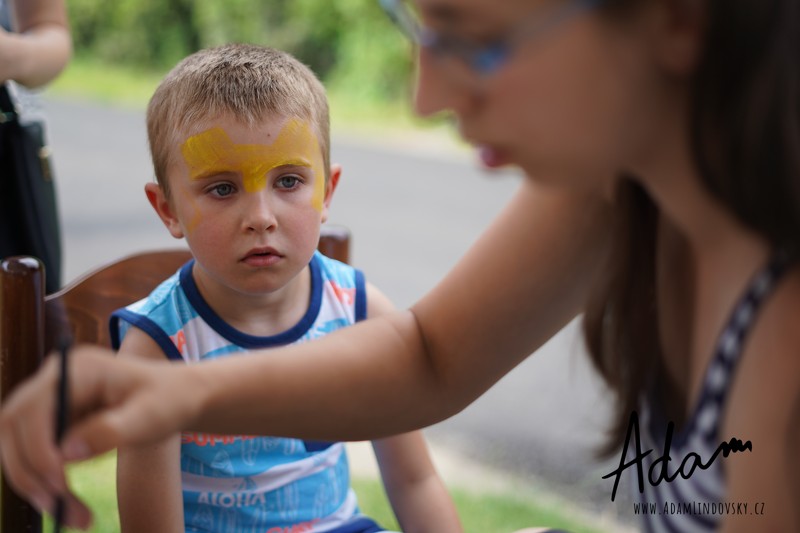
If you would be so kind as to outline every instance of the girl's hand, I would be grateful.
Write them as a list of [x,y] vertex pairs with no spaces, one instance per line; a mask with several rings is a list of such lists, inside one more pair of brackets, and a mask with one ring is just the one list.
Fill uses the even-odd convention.
[[14,391],[0,412],[0,455],[4,478],[19,494],[41,510],[53,512],[57,497],[65,497],[67,526],[87,528],[91,519],[88,509],[68,491],[63,465],[68,462],[87,459],[123,444],[141,444],[157,440],[184,427],[200,410],[203,386],[196,386],[191,368],[163,363],[114,358],[112,351],[84,345],[70,352],[69,369],[69,402],[70,424],[60,448],[55,444],[54,422],[59,372],[58,357],[49,357],[35,376]]

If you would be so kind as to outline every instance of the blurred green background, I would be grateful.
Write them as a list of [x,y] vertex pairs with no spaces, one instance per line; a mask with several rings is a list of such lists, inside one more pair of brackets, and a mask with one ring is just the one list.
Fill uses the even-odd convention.
[[407,99],[412,68],[410,45],[400,33],[394,30],[376,0],[227,0],[223,2],[195,0],[69,0],[68,7],[77,60],[132,68],[162,74],[187,55],[199,49],[231,42],[247,42],[279,48],[290,52],[314,70],[330,91],[361,103],[387,103]]

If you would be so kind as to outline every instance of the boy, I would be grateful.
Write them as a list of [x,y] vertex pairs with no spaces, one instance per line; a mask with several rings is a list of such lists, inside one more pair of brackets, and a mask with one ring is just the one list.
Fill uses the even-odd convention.
[[[306,341],[392,308],[386,297],[364,281],[361,272],[316,253],[321,223],[325,221],[342,169],[329,163],[329,117],[324,89],[312,72],[286,53],[257,46],[229,45],[192,54],[172,70],[156,91],[147,110],[148,134],[157,182],[145,185],[146,196],[173,237],[185,238],[195,258],[143,300],[113,314],[112,331],[121,357],[169,358],[191,364],[226,356],[247,356],[246,350]],[[376,522],[360,514],[350,483],[344,444],[269,437],[185,433],[152,445],[118,450],[118,496],[122,531],[311,532],[381,532]],[[374,442],[386,490],[401,525],[407,531],[461,531],[454,507],[431,463],[421,434],[415,432]],[[347,394],[348,383],[342,383],[341,394]]]

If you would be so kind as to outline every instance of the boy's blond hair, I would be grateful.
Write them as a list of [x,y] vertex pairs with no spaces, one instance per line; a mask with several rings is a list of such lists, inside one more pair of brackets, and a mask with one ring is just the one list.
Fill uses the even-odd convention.
[[171,158],[177,153],[176,146],[180,135],[184,134],[195,124],[224,115],[231,115],[249,126],[273,116],[307,119],[317,135],[322,152],[326,183],[330,172],[328,104],[324,88],[311,70],[288,53],[266,47],[242,44],[229,44],[199,51],[183,60],[167,74],[151,98],[147,111],[147,125],[149,142],[156,178],[166,195],[170,196],[167,171]]

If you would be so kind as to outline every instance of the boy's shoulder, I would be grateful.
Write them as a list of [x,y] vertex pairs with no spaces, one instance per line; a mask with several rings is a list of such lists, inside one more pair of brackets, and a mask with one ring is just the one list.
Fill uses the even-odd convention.
[[182,293],[181,278],[186,275],[187,268],[190,273],[190,266],[193,260],[190,260],[177,271],[158,285],[149,295],[142,299],[127,306],[127,309],[143,315],[147,315],[162,309],[170,303],[175,301],[175,298]]
[[[337,302],[336,305],[340,305],[347,309],[346,313],[356,322],[365,319],[367,315],[367,294],[365,277],[361,271],[349,265],[327,257],[317,251],[312,263],[317,265],[322,288],[319,294],[328,294],[328,302]],[[315,268],[312,265],[312,276]]]
[[364,281],[363,273],[358,269],[350,265],[328,257],[316,250],[315,255],[315,259],[324,280],[329,280],[334,281],[337,285],[345,287],[354,288],[359,284],[363,285]]
[[191,259],[171,276],[162,282],[145,298],[114,311],[109,319],[109,325],[111,333],[111,341],[113,349],[119,349],[122,339],[130,326],[136,326],[152,335],[157,339],[162,337],[161,332],[167,335],[171,335],[178,331],[197,314],[186,295],[182,286],[181,280],[191,269]]

